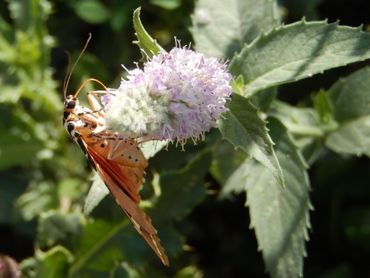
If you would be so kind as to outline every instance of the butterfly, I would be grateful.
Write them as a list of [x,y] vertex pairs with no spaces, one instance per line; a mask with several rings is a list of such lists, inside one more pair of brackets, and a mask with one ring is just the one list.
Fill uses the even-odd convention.
[[[138,206],[140,202],[140,197],[139,192],[142,186],[145,169],[148,165],[147,161],[139,147],[138,143],[135,139],[125,138],[119,134],[108,130],[105,123],[105,113],[96,96],[100,94],[107,94],[110,92],[103,83],[96,79],[92,78],[86,80],[80,87],[74,95],[66,95],[67,88],[73,67],[66,79],[64,83],[64,103],[63,124],[70,136],[79,146],[84,153],[91,166],[93,167],[108,188],[118,204],[128,217],[137,231],[146,241],[160,259],[164,265],[169,266],[169,261],[162,246],[156,230],[152,225],[150,217]],[[85,87],[88,82],[94,82],[103,87],[104,91],[90,91],[87,96],[90,108],[82,106],[77,98],[81,90]],[[84,51],[90,38],[89,38],[82,52]],[[80,59],[81,53],[76,62]]]

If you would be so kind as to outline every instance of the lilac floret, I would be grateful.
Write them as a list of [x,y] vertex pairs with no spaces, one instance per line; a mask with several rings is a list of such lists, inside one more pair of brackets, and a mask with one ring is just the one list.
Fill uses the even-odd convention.
[[195,52],[187,48],[174,48],[168,53],[161,53],[144,64],[143,70],[137,68],[128,72],[127,79],[123,79],[119,88],[111,95],[105,97],[103,101],[107,115],[107,124],[110,129],[120,132],[128,137],[156,140],[169,140],[183,143],[190,138],[195,141],[204,137],[204,133],[216,125],[218,120],[223,112],[227,111],[225,105],[231,94],[231,76],[227,71],[227,65],[219,62],[216,58],[207,58],[203,54]]

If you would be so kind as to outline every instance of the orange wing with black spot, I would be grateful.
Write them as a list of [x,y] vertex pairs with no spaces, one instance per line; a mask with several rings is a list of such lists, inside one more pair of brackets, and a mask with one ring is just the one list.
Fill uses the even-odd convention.
[[[169,261],[161,244],[156,230],[151,223],[151,219],[137,205],[140,200],[139,191],[141,184],[144,171],[144,168],[123,166],[114,161],[107,159],[96,145],[87,145],[86,148],[88,154],[98,173],[103,180],[121,208],[127,215],[137,231],[138,231],[161,260],[163,264],[167,266],[169,265]],[[108,150],[110,142],[116,142],[114,141],[108,141]]]

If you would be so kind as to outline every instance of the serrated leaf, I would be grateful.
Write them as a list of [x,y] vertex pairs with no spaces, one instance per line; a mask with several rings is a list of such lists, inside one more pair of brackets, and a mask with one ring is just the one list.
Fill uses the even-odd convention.
[[241,52],[233,58],[230,64],[230,70],[235,75],[243,74],[246,85],[244,95],[249,96],[260,90],[281,84],[295,81],[306,78],[329,69],[370,58],[370,33],[362,32],[360,28],[354,28],[346,26],[339,26],[337,22],[329,24],[325,21],[317,22],[309,22],[302,21],[282,26],[265,35],[260,36],[252,44],[245,46]]
[[329,134],[325,142],[326,146],[337,152],[358,155],[364,154],[370,157],[370,134],[369,130],[370,124],[370,97],[368,92],[370,84],[370,67],[366,67],[355,72],[347,77],[338,81],[327,91],[330,98],[334,113],[335,118],[339,124],[338,129],[330,133]]
[[216,0],[201,0],[196,2],[195,12],[192,16],[192,26],[191,31],[195,42],[196,50],[211,56],[220,57],[232,57],[233,54],[240,51],[245,43],[249,43],[261,33],[268,31],[279,23],[279,17],[275,1],[265,0],[256,1],[250,0],[234,0],[230,1]]
[[266,126],[266,122],[261,119],[256,108],[245,98],[236,94],[234,94],[229,106],[230,111],[224,114],[224,118],[220,122],[219,127],[223,137],[231,142],[235,148],[239,148],[244,151],[247,155],[254,157],[258,161],[270,170],[273,174],[278,182],[282,185],[284,184],[284,180],[283,173],[280,167],[280,165],[273,148],[273,143],[268,133]]
[[187,164],[185,168],[178,170],[171,171],[162,175],[160,180],[162,192],[156,203],[154,208],[152,210],[153,219],[158,219],[159,222],[165,222],[172,219],[180,220],[197,204],[206,196],[206,190],[204,186],[204,178],[209,169],[211,161],[211,155],[209,150],[207,150],[200,153],[200,154]]
[[[259,246],[262,252],[265,264],[272,277],[297,277],[302,276],[303,266],[303,257],[305,254],[305,241],[308,237],[307,232],[309,225],[309,211],[310,205],[308,193],[309,191],[309,182],[306,170],[306,166],[301,155],[291,139],[283,125],[277,119],[269,118],[269,127],[271,130],[271,135],[276,145],[275,149],[285,175],[285,188],[282,188],[276,181],[271,172],[253,159],[246,160],[241,166],[244,170],[239,172],[239,182],[233,182],[236,190],[240,190],[240,184],[244,184],[244,189],[247,193],[247,205],[249,206],[251,221],[251,225],[255,230]],[[235,188],[230,188],[227,190],[232,190]]]
[[140,14],[141,8],[139,7],[134,11],[133,18],[133,23],[135,31],[135,34],[138,40],[139,41],[135,42],[145,54],[144,59],[152,58],[153,56],[165,51],[148,33],[143,26],[140,19]]

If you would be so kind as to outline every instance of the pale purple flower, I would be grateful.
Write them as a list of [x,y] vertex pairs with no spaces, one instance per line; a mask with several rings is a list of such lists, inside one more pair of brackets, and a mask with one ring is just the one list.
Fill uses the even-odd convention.
[[215,127],[218,120],[223,112],[227,111],[225,104],[231,94],[231,76],[227,71],[227,65],[219,62],[216,58],[207,58],[203,54],[195,52],[187,48],[180,48],[176,47],[168,53],[161,53],[144,64],[143,70],[137,68],[128,72],[127,79],[123,79],[118,89],[103,99],[105,106],[107,125],[111,130],[117,131],[128,137],[158,140],[169,140],[183,143],[191,137],[194,141],[204,137],[204,133],[208,131],[211,127]]

